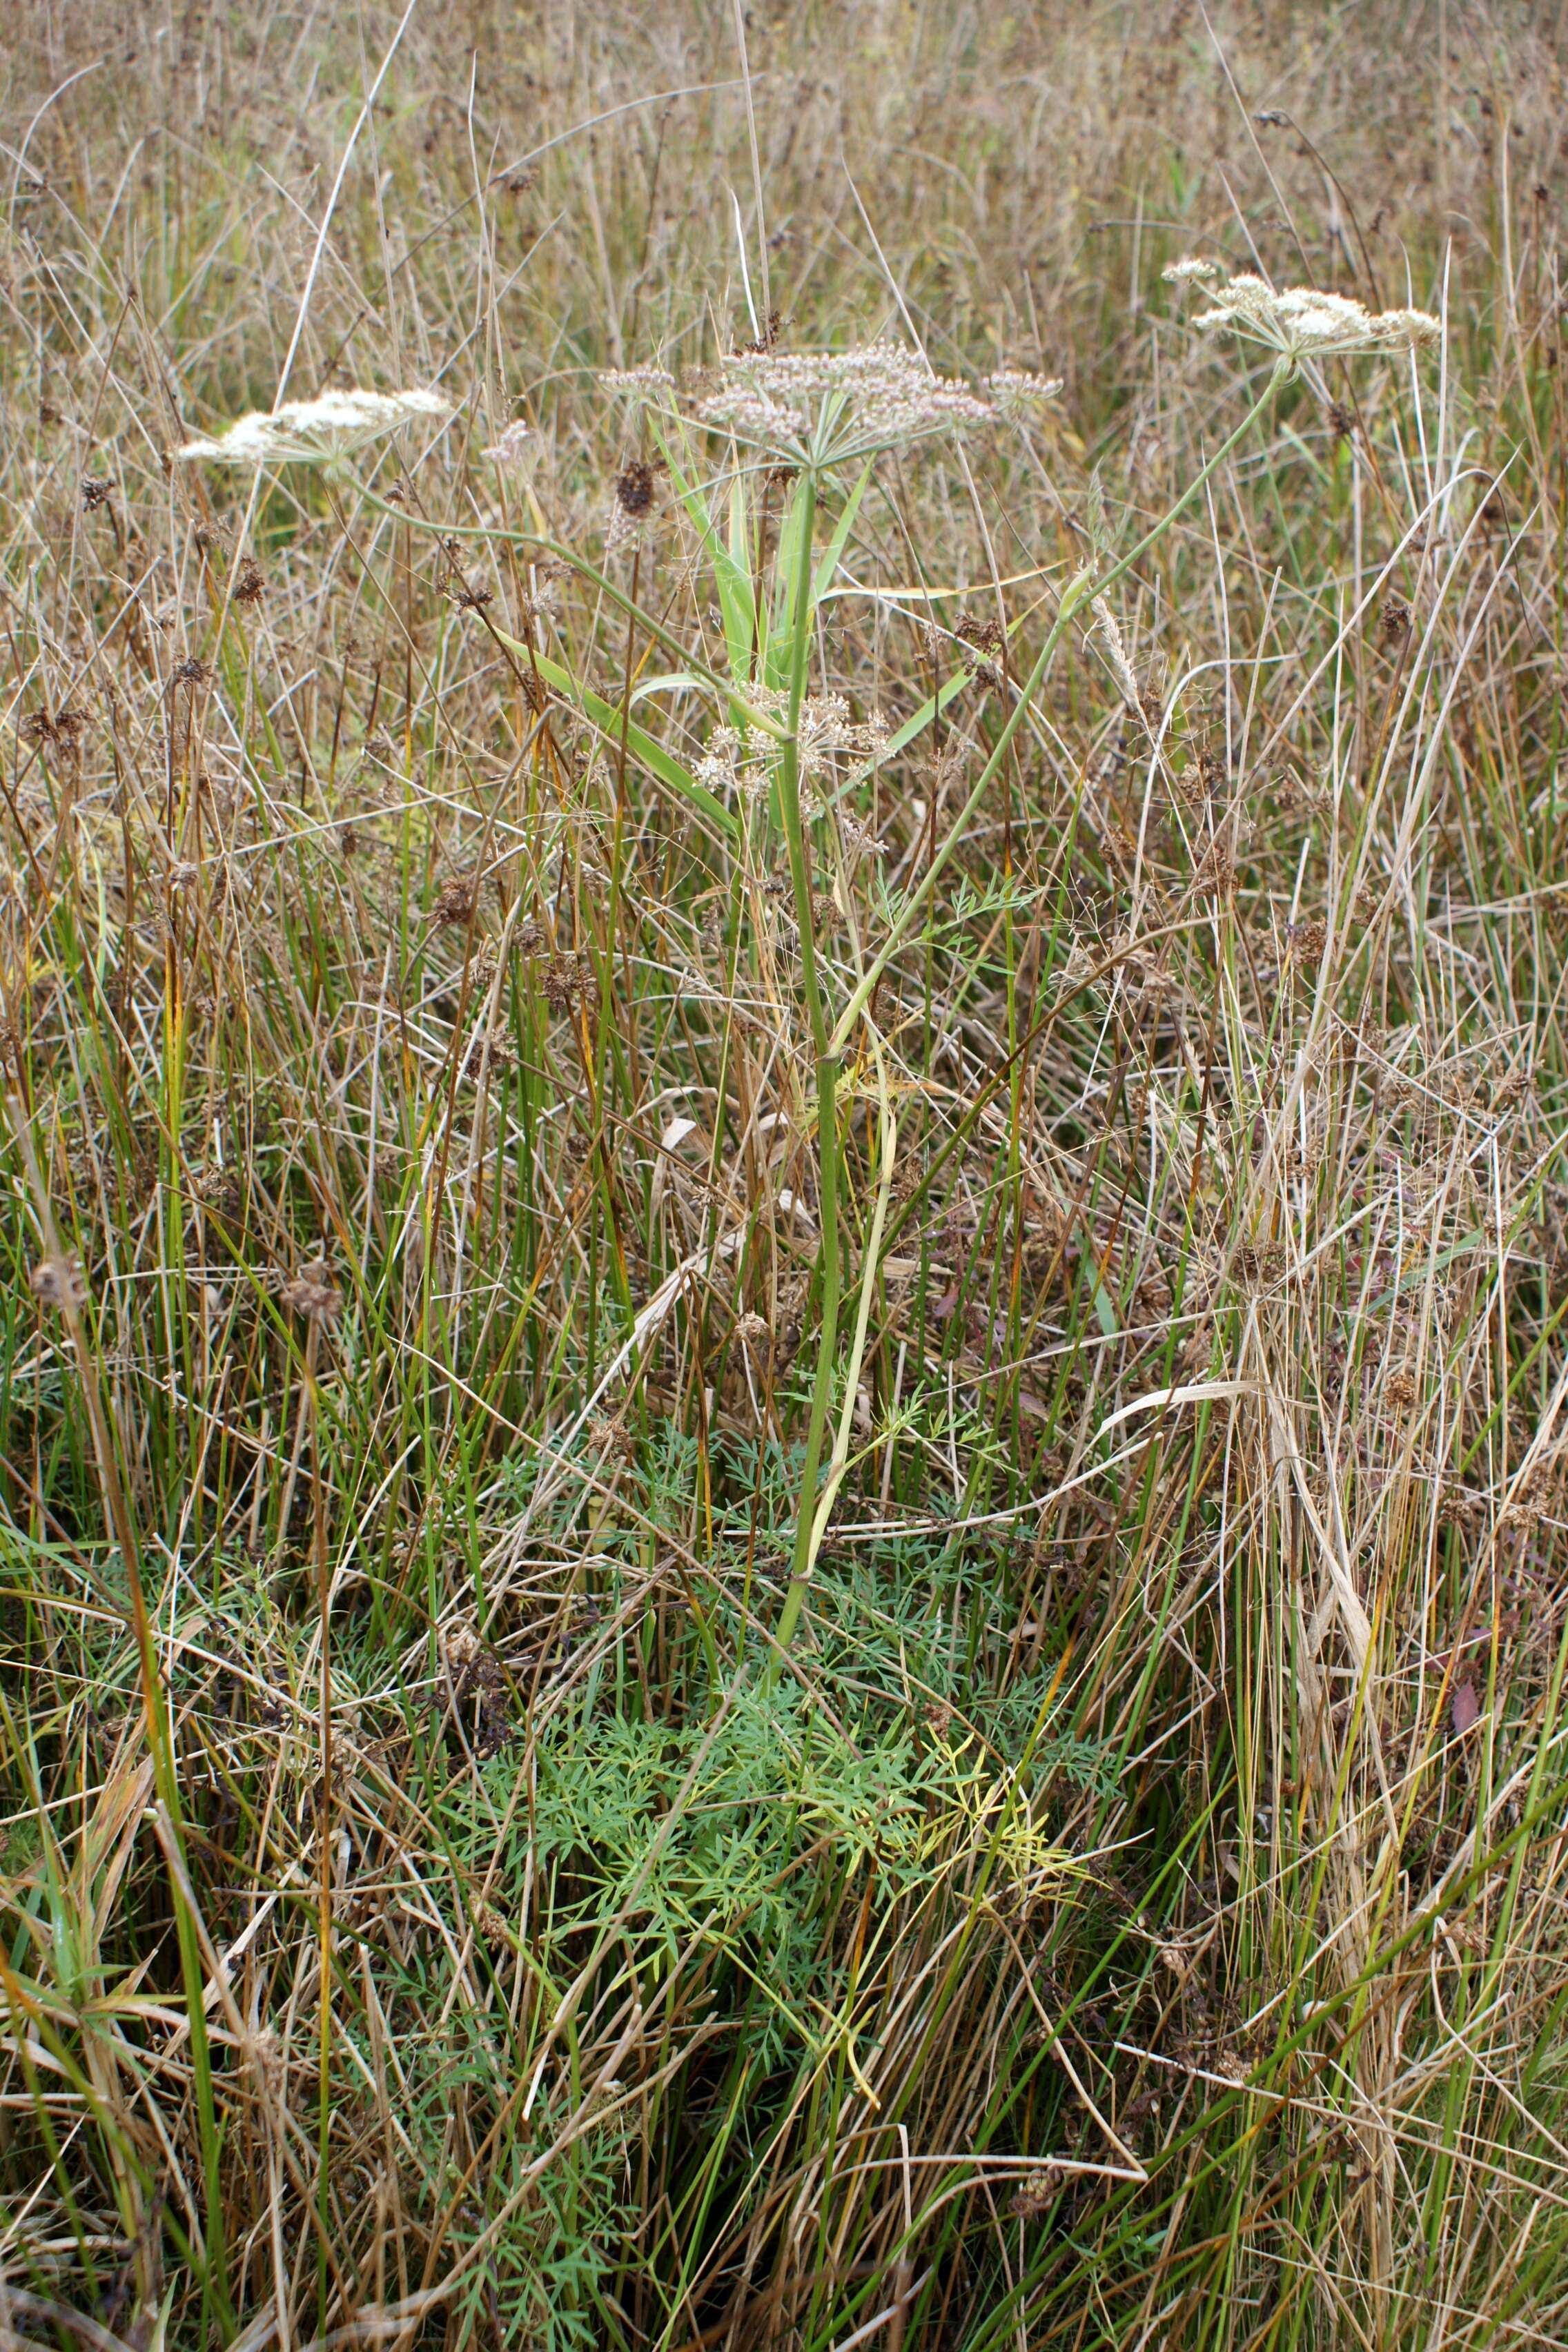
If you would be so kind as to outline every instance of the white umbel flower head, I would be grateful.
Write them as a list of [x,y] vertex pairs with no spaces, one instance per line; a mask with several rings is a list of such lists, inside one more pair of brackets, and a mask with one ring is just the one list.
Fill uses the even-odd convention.
[[1212,261],[1188,256],[1166,268],[1162,272],[1163,281],[1176,285],[1195,284],[1205,285],[1221,276],[1219,266]]
[[288,401],[269,411],[248,413],[215,436],[195,439],[175,453],[184,461],[201,459],[254,468],[285,463],[329,464],[401,425],[419,419],[444,420],[452,414],[452,404],[437,392],[416,388],[392,394],[359,389],[328,392],[312,400]]
[[600,370],[598,380],[604,388],[636,402],[639,401],[660,406],[667,405],[668,396],[675,390],[676,379],[668,370],[655,363],[646,362],[628,369]]
[[1439,344],[1442,338],[1441,322],[1431,314],[1411,307],[1387,310],[1374,316],[1373,323],[1379,344],[1386,348],[1408,347],[1413,349]]
[[699,421],[801,462],[821,464],[842,462],[942,433],[993,423],[998,404],[960,380],[937,375],[920,355],[888,339],[845,352],[742,351],[720,361],[715,382],[695,405]]
[[985,379],[985,389],[1000,413],[1022,420],[1056,399],[1062,391],[1062,379],[1020,369],[1009,368],[996,371]]
[[1256,275],[1243,274],[1213,291],[1214,308],[1198,315],[1194,324],[1208,331],[1228,326],[1244,339],[1259,344],[1293,362],[1414,348],[1441,341],[1440,321],[1425,312],[1409,309],[1373,313],[1355,299],[1323,289],[1296,288],[1278,291]]

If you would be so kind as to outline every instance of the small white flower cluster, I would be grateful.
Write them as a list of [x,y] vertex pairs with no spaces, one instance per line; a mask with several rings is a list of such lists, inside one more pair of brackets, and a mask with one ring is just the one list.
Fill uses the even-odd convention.
[[840,811],[839,828],[846,850],[852,859],[866,856],[880,858],[889,855],[888,844],[869,827],[852,815]]
[[[836,755],[846,755],[874,765],[885,756],[889,731],[880,712],[874,711],[868,719],[860,723],[852,719],[848,701],[841,693],[828,692],[818,696],[805,695],[801,701],[796,735],[798,771],[803,782],[823,774]],[[787,724],[789,703],[788,689],[753,686],[749,698],[769,717]]]
[[[752,347],[729,353],[700,382],[692,413],[698,422],[799,462],[837,462],[943,432],[1024,418],[1061,392],[1061,380],[1018,369],[1000,369],[974,385],[936,373],[921,355],[889,339],[841,352],[789,352]],[[610,392],[668,410],[677,380],[657,363],[601,372],[599,380]]]
[[[879,710],[864,721],[853,720],[847,698],[833,692],[802,698],[797,732],[798,776],[804,788],[826,772],[837,756],[851,758],[870,767],[886,755],[888,727]],[[781,747],[777,739],[747,728],[723,724],[713,730],[693,772],[698,781],[719,794],[733,788],[753,798],[763,793]],[[789,699],[788,689],[752,684],[746,690],[749,700],[767,718],[787,724]],[[823,804],[814,793],[802,791],[802,814],[810,818],[822,814]]]
[[176,453],[181,460],[201,459],[254,467],[288,462],[327,464],[404,425],[417,419],[444,420],[452,414],[452,404],[439,394],[421,388],[385,394],[358,388],[325,393],[314,400],[287,401],[269,412],[254,412],[238,419],[216,437],[194,439]]
[[889,340],[840,352],[737,352],[720,361],[718,386],[698,401],[695,411],[700,422],[768,446],[796,448],[816,437],[819,457],[830,446],[836,457],[904,445],[939,432],[989,424],[998,412],[995,404],[960,380],[935,374],[920,356]]
[[999,412],[1011,417],[1025,416],[1033,409],[1056,399],[1062,390],[1062,379],[1034,372],[1014,369],[1005,369],[994,372],[985,379],[985,387]]
[[696,780],[707,789],[720,795],[742,785],[741,768],[747,755],[747,732],[727,723],[712,730],[702,755],[696,761],[693,771]]
[[847,698],[835,692],[817,697],[805,697],[801,706],[797,738],[799,772],[806,779],[825,772],[834,756],[840,754],[875,764],[885,756],[889,731],[879,711],[862,723],[852,720]]
[[1194,324],[1208,331],[1229,326],[1239,335],[1292,360],[1410,350],[1441,341],[1441,323],[1428,313],[1408,308],[1373,313],[1352,298],[1330,291],[1300,287],[1278,291],[1255,275],[1244,274],[1212,290],[1213,308],[1198,315]]
[[521,419],[510,421],[502,430],[496,442],[485,447],[481,454],[497,466],[510,466],[521,462],[527,454],[527,445],[533,437],[531,428]]
[[659,403],[675,389],[676,379],[668,371],[654,363],[648,362],[627,369],[601,370],[598,380],[607,390],[637,399],[644,399]]

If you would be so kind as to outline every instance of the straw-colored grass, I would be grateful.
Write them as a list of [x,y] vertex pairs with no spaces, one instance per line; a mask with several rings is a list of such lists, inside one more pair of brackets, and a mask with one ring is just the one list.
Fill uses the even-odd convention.
[[[1496,5],[840,5],[100,7],[29,5],[2,34],[0,1175],[0,2329],[7,2345],[788,2347],[1464,2347],[1568,2342],[1564,1066],[1563,53],[1552,10]],[[1183,256],[1439,320],[1432,347],[1296,359],[1194,324],[1205,296],[1160,274]],[[329,464],[178,456],[246,412],[359,385],[446,400]],[[758,403],[795,398],[788,356],[886,340],[898,397],[832,410],[807,450]]]

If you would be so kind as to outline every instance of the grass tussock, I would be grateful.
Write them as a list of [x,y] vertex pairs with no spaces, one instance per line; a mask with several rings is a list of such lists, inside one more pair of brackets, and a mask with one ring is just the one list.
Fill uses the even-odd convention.
[[711,2347],[1533,2345],[1568,2331],[1564,1071],[1563,75],[1547,11],[1496,6],[889,6],[126,10],[24,8],[5,33],[0,481],[0,2312],[9,2342],[118,2346]]

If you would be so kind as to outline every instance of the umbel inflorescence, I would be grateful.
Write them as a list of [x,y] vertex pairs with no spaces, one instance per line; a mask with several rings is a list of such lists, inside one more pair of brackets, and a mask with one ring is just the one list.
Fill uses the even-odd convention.
[[328,392],[314,399],[285,402],[269,411],[247,413],[215,436],[194,439],[176,453],[183,461],[200,459],[253,467],[283,463],[329,464],[408,422],[446,420],[453,412],[451,404],[438,393],[419,388],[387,394],[357,388]]
[[[770,348],[741,350],[723,356],[698,387],[690,414],[696,422],[802,463],[840,462],[947,432],[986,426],[1005,417],[1017,418],[1056,397],[1060,380],[1008,369],[973,383],[937,373],[919,353],[888,339],[844,351],[784,352]],[[611,387],[658,401],[672,392],[671,379],[652,369],[612,375]]]
[[1226,327],[1291,361],[1379,352],[1388,355],[1441,342],[1440,321],[1423,310],[1406,308],[1372,313],[1357,299],[1333,291],[1300,287],[1277,290],[1254,274],[1241,274],[1220,287],[1213,283],[1219,274],[1215,265],[1187,259],[1172,266],[1163,273],[1170,283],[1200,285],[1214,306],[1197,315],[1195,326],[1210,332]]
[[[846,782],[864,774],[887,754],[888,727],[879,711],[861,722],[852,719],[847,699],[839,693],[828,692],[802,698],[796,723],[796,751],[804,814],[810,818],[820,815],[827,803],[813,786],[828,784],[845,760],[854,763]],[[782,740],[744,726],[724,725],[715,729],[696,771],[699,780],[716,793],[737,791],[748,798],[761,797],[768,788]],[[788,722],[789,690],[754,683],[746,688],[750,703],[782,729]]]

